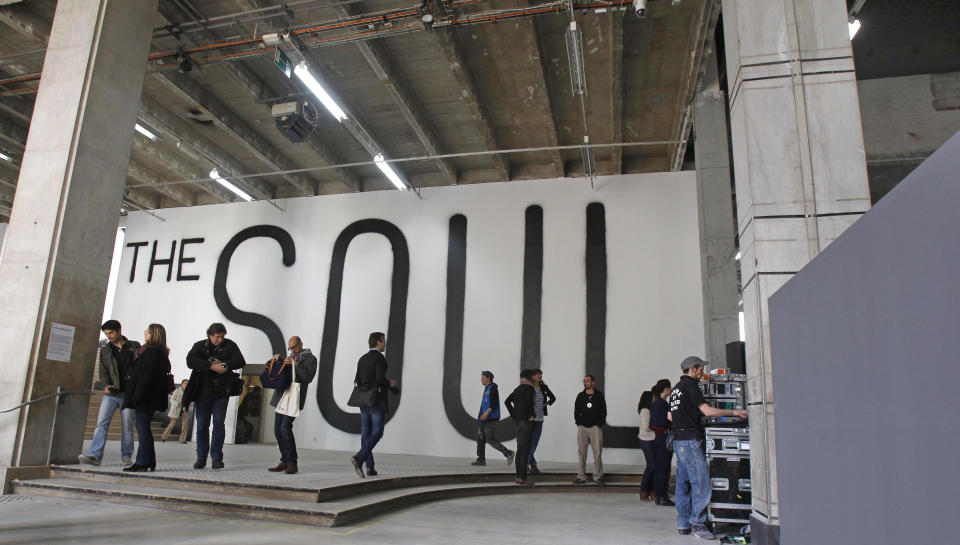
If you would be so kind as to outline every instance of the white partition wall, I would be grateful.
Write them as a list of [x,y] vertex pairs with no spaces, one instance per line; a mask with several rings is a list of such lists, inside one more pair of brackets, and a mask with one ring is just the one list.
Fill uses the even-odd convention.
[[[471,457],[475,451],[469,421],[479,408],[481,370],[493,370],[504,399],[518,381],[522,353],[526,366],[539,366],[559,400],[548,416],[537,456],[547,461],[573,461],[576,455],[572,405],[586,368],[602,377],[610,411],[607,462],[638,462],[643,456],[634,448],[638,395],[660,378],[677,379],[680,359],[705,351],[695,172],[601,178],[595,191],[584,180],[551,180],[424,189],[422,197],[395,191],[281,200],[283,212],[263,202],[162,210],[163,221],[142,213],[129,214],[113,315],[129,333],[139,333],[149,321],[166,325],[176,377],[188,376],[184,355],[211,322],[223,321],[249,362],[261,363],[282,347],[287,337],[298,334],[320,358],[320,372],[310,387],[306,412],[294,423],[299,447],[354,451],[358,445],[355,410],[346,406],[358,357],[366,351],[367,334],[378,329],[388,334],[389,375],[400,380],[403,392],[379,449],[385,452]],[[462,320],[462,342],[455,324]]]

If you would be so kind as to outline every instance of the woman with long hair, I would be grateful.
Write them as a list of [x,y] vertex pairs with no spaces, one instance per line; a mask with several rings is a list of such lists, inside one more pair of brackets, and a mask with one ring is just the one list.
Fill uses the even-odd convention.
[[668,419],[669,407],[666,398],[670,395],[671,387],[661,379],[652,389],[653,401],[650,408],[650,429],[654,431],[655,437],[653,442],[654,462],[654,491],[656,505],[669,506],[675,505],[667,495],[667,491],[670,467],[673,452],[666,448],[666,433],[671,424]]
[[138,350],[127,378],[124,408],[135,408],[135,419],[139,442],[135,463],[123,470],[134,472],[151,471],[155,470],[156,460],[153,437],[150,424],[154,411],[166,411],[168,404],[168,382],[167,375],[171,369],[165,329],[161,324],[150,324],[144,333],[144,343]]
[[646,463],[639,492],[640,497],[645,501],[649,501],[655,466],[655,460],[653,448],[653,442],[655,438],[655,432],[649,428],[650,424],[650,409],[653,399],[653,395],[652,391],[646,391],[641,394],[638,406],[638,412],[640,416],[640,423],[638,435]]

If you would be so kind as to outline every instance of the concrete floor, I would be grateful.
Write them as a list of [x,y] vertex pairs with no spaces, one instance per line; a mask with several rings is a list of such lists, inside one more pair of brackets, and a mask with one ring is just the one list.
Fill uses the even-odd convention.
[[383,545],[418,544],[466,544],[489,545],[512,542],[530,544],[572,544],[597,543],[651,545],[691,544],[701,542],[694,537],[676,535],[673,509],[654,505],[631,495],[613,494],[551,494],[523,496],[495,496],[461,499],[423,505],[382,517],[355,527],[323,528],[278,523],[240,520],[94,502],[0,495],[0,545],[89,543],[106,544],[218,544],[313,543]]
[[[314,542],[344,544],[491,544],[514,542],[537,544],[621,543],[660,545],[700,542],[694,538],[675,534],[675,510],[641,501],[636,494],[561,494],[487,496],[431,503],[392,513],[353,527],[327,528],[268,522],[250,521],[96,502],[20,496],[0,496],[0,544],[90,543],[185,544],[246,544]],[[300,449],[300,475],[286,477],[264,471],[277,460],[275,445],[225,445],[226,470],[193,470],[194,444],[157,443],[158,474],[304,486],[325,486],[358,481],[348,461],[350,453]],[[489,459],[485,469],[469,466],[470,459],[378,454],[377,468],[384,476],[409,474],[499,471],[512,470],[500,460]],[[104,467],[119,466],[119,443],[109,442],[105,452]],[[548,471],[575,471],[574,464],[542,463],[541,468]],[[643,471],[641,466],[613,466],[605,468],[609,473]]]

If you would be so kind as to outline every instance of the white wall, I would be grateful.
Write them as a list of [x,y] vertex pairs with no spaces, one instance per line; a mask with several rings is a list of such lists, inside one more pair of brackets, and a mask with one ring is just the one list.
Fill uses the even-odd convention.
[[0,223],[0,259],[2,259],[4,242],[5,238],[5,233],[8,223]]
[[[218,257],[228,240],[248,225],[271,224],[289,231],[296,244],[296,263],[284,268],[279,247],[272,239],[251,239],[240,246],[232,260],[227,287],[234,306],[266,315],[279,325],[285,337],[300,335],[307,346],[319,354],[332,246],[340,231],[357,219],[378,218],[393,222],[405,235],[411,255],[402,402],[377,451],[473,457],[474,442],[459,435],[446,420],[441,395],[445,310],[448,221],[457,212],[468,217],[467,278],[462,393],[468,412],[477,411],[481,391],[478,376],[483,368],[494,371],[504,397],[518,382],[521,326],[524,210],[534,203],[544,208],[544,247],[542,359],[545,380],[560,399],[547,420],[537,459],[571,461],[576,457],[572,404],[584,374],[586,205],[594,201],[605,204],[608,260],[608,301],[605,391],[612,425],[637,425],[636,406],[640,393],[661,377],[678,378],[681,358],[704,351],[695,172],[601,178],[595,191],[583,180],[558,180],[458,186],[424,190],[422,201],[411,194],[393,191],[283,200],[284,213],[263,202],[163,210],[164,222],[136,211],[128,216],[125,243],[158,240],[158,254],[166,257],[173,239],[204,237],[205,243],[186,247],[197,262],[184,265],[184,274],[200,274],[198,282],[166,281],[166,268],[158,267],[150,284],[146,280],[151,247],[141,248],[134,283],[129,282],[133,249],[124,248],[114,309],[126,332],[139,333],[151,321],[166,325],[176,377],[187,376],[184,354],[212,321],[225,321],[214,303],[212,285]],[[365,353],[368,332],[386,329],[392,258],[388,241],[379,235],[358,235],[347,253],[334,384],[336,402],[345,410],[358,357]],[[305,413],[294,423],[299,447],[355,451],[360,440],[325,423],[316,403],[314,382]],[[262,362],[272,354],[266,336],[256,330],[227,322],[228,337],[237,341],[249,362]],[[640,451],[615,448],[604,455],[610,463],[642,460]]]

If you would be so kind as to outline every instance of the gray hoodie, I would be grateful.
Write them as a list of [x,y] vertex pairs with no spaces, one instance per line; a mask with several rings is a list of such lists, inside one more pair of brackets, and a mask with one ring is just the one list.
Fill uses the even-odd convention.
[[[317,358],[312,354],[311,350],[306,348],[294,356],[295,364],[295,378],[296,382],[301,384],[300,391],[299,409],[303,410],[305,403],[308,389],[307,385],[312,381],[316,374],[317,368]],[[276,407],[284,391],[277,390],[272,397],[270,404],[272,407]]]

